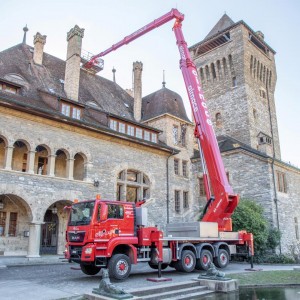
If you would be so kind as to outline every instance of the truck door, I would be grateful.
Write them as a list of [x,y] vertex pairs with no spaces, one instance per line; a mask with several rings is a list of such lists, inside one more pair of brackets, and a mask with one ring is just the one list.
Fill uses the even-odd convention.
[[127,205],[111,203],[107,203],[107,219],[100,221],[101,231],[101,239],[111,239],[118,236],[125,237],[134,236],[134,230],[135,226],[134,221],[135,220],[134,215],[133,205],[131,204]]

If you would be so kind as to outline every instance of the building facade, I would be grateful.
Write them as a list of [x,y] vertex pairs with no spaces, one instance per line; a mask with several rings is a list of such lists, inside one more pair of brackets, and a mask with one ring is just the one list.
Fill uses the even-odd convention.
[[[162,88],[146,96],[142,96],[142,81],[143,63],[133,62],[133,90],[125,91],[115,82],[95,74],[101,69],[101,63],[90,70],[85,67],[86,60],[81,48],[85,30],[76,26],[67,33],[68,48],[65,62],[45,52],[46,36],[37,33],[34,38],[34,47],[27,45],[25,35],[22,43],[0,52],[0,255],[26,255],[30,257],[37,257],[45,253],[63,253],[68,212],[63,208],[70,205],[74,199],[85,200],[100,194],[101,198],[132,201],[147,200],[149,225],[156,225],[164,231],[166,223],[197,220],[206,200],[203,187],[201,166],[194,136],[194,126],[187,116],[181,96],[165,87],[164,81]],[[235,23],[225,14],[203,41],[191,47],[190,51],[198,70],[214,125],[229,180],[235,192],[246,198],[254,199],[263,205],[271,226],[277,226],[282,233],[281,250],[287,253],[289,245],[299,239],[299,211],[300,197],[299,170],[281,161],[274,95],[276,80],[275,52],[263,41],[261,33],[256,33],[243,22]]]
[[254,32],[244,21],[234,22],[225,14],[202,41],[190,47],[190,52],[197,68],[216,133],[226,169],[228,173],[230,182],[236,192],[243,198],[248,198],[256,201],[264,207],[265,215],[268,219],[271,226],[278,228],[282,233],[280,250],[284,253],[288,253],[292,245],[299,242],[299,224],[300,212],[298,208],[300,204],[300,169],[281,161],[280,146],[274,95],[277,77],[275,59],[275,51],[265,42],[263,32]]

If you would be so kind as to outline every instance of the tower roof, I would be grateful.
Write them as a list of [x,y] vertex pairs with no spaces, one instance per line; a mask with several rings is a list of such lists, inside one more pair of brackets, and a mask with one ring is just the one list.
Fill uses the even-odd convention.
[[189,122],[190,122],[187,116],[181,96],[175,92],[170,90],[164,87],[163,88],[149,95],[145,96],[142,100],[142,120],[144,121],[167,113]]
[[206,39],[220,32],[221,32],[231,26],[235,24],[235,22],[225,13],[217,23],[208,34],[205,38]]

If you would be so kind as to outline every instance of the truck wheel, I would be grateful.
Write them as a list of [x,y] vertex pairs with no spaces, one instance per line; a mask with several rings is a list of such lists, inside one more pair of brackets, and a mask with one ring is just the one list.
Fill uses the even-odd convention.
[[127,278],[129,276],[131,269],[131,264],[130,260],[128,256],[123,254],[116,254],[112,256],[112,257],[109,261],[108,265],[109,275],[114,278],[118,280],[122,280]]
[[[178,262],[178,268],[180,271],[187,272],[191,272],[194,270],[196,262],[196,258],[194,253],[192,251],[188,250],[184,250],[182,253],[182,257],[181,258]],[[177,271],[177,268],[176,269]]]
[[85,264],[80,264],[81,271],[85,274],[88,275],[95,275],[99,272],[101,268],[99,267],[93,266],[95,265]]
[[217,257],[214,258],[214,264],[219,268],[225,268],[229,263],[229,255],[227,251],[223,249],[220,249],[218,252]]
[[196,264],[195,268],[198,270],[208,270],[210,262],[212,262],[213,258],[211,252],[208,250],[204,250],[206,249],[202,250],[200,254],[200,258],[196,260]]

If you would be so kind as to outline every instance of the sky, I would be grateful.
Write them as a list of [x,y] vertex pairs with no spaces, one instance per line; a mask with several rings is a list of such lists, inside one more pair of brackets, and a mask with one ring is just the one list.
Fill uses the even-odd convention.
[[[300,21],[300,0],[254,0],[250,1],[234,0],[212,0],[208,1],[192,0],[147,0],[87,0],[83,1],[73,0],[1,0],[0,37],[0,51],[22,42],[23,36],[23,27],[27,24],[29,30],[27,34],[27,44],[33,46],[33,36],[38,32],[48,36],[44,51],[65,61],[67,47],[66,34],[76,24],[81,28],[85,29],[82,48],[94,54],[100,53],[130,34],[175,8],[185,15],[182,28],[188,46],[192,46],[202,40],[225,13],[235,22],[242,20],[246,23],[255,31],[261,30],[264,34],[265,40],[276,52],[277,84],[275,92],[275,96],[282,160],[296,166],[300,167],[300,82],[299,78],[300,66],[300,41],[299,37]],[[104,57],[104,70],[97,74],[108,79],[112,80],[112,69],[116,68],[116,81],[123,89],[132,88],[132,63],[140,60],[143,64],[143,97],[161,88],[163,79],[163,70],[165,70],[166,87],[180,94],[190,116],[190,105],[179,66],[179,55],[172,27],[175,22],[171,21],[112,53]]]

